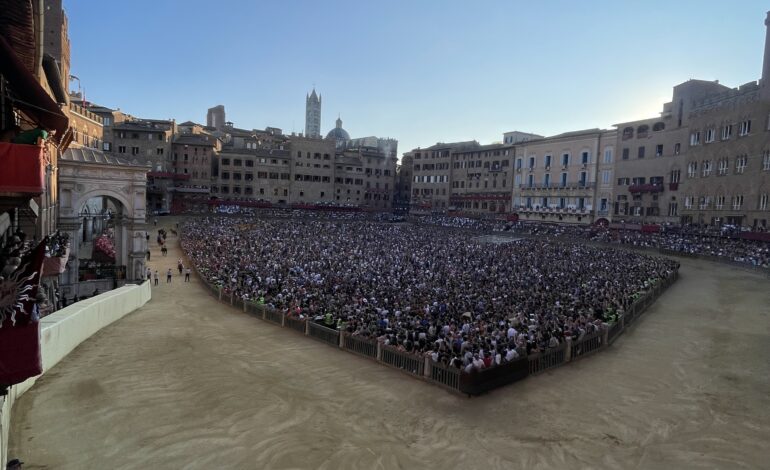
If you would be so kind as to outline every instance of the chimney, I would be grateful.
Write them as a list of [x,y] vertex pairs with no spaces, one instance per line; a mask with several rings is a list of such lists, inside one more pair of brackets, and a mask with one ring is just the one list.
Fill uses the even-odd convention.
[[768,11],[767,16],[765,20],[766,30],[766,37],[764,47],[764,55],[762,77],[762,82],[765,88],[770,88],[770,11]]

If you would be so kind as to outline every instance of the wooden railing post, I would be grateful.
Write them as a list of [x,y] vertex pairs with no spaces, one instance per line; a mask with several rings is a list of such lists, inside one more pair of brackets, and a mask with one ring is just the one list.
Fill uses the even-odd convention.
[[382,346],[380,341],[377,341],[377,345],[376,358],[377,361],[382,362]]
[[566,345],[564,361],[565,363],[571,361],[572,349],[572,338],[570,337],[566,339]]
[[428,378],[430,377],[430,373],[431,361],[429,354],[425,356],[424,365],[424,375],[427,379]]
[[338,333],[338,344],[340,349],[345,349],[344,342],[344,335],[342,331],[340,330]]

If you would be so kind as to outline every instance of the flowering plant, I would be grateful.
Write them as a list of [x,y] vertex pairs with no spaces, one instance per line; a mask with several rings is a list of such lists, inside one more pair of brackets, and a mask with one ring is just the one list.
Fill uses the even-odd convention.
[[106,235],[102,235],[95,240],[94,245],[95,250],[111,259],[115,259],[116,254],[113,240]]

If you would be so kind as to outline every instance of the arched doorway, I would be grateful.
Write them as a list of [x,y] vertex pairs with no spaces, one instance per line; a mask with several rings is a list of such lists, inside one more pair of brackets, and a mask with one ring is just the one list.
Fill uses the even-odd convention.
[[146,199],[146,176],[147,168],[107,154],[86,148],[69,148],[59,161],[60,171],[59,183],[60,203],[59,228],[68,233],[72,241],[69,261],[61,279],[62,293],[67,299],[88,297],[95,292],[103,292],[129,282],[140,282],[144,279],[147,248]]
[[125,221],[125,208],[122,202],[111,196],[94,196],[84,201],[78,214],[81,222],[77,239],[78,243],[77,255],[78,261],[78,283],[89,283],[93,289],[103,292],[115,287],[122,281],[126,280],[126,260],[122,249],[125,243],[122,226]]

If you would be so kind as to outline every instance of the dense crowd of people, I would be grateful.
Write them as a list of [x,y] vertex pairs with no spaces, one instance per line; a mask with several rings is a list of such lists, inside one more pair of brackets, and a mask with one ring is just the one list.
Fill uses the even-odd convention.
[[612,228],[589,225],[559,225],[553,224],[510,222],[491,219],[475,219],[460,217],[434,216],[412,218],[416,223],[435,226],[470,229],[484,231],[507,231],[524,235],[602,242],[648,248],[661,249],[689,255],[708,256],[745,264],[756,267],[770,269],[770,242],[739,238],[741,232],[732,226],[723,228],[687,226],[674,228],[665,226],[658,232],[645,232],[638,230]]
[[554,243],[532,238],[501,244],[485,244],[474,240],[474,233],[434,225],[400,224],[365,221],[353,224],[335,220],[319,220],[223,217],[210,217],[189,221],[184,228],[182,246],[203,278],[240,298],[261,303],[297,318],[305,318],[354,335],[377,339],[385,345],[412,353],[430,355],[434,361],[470,371],[513,360],[519,356],[560,346],[567,338],[579,339],[594,332],[628,306],[641,293],[668,276],[679,267],[674,261],[627,251],[583,245]]

